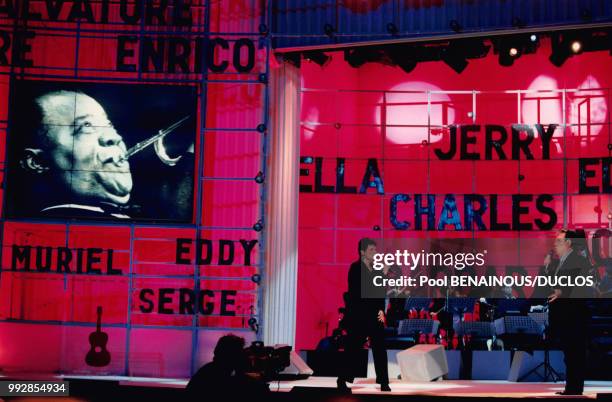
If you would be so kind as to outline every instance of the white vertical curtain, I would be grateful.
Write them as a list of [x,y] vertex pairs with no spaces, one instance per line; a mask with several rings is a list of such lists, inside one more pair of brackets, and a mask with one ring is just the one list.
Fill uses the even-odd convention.
[[300,93],[300,70],[291,64],[283,63],[271,68],[270,81],[270,114],[269,147],[267,173],[266,239],[264,276],[263,321],[263,341],[267,344],[285,344],[294,345],[295,338],[298,259],[298,207],[299,185],[299,149]]

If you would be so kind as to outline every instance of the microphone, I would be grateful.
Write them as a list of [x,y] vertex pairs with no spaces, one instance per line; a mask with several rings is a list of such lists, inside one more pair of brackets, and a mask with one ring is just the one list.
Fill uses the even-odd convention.
[[492,308],[496,308],[496,306],[491,304],[487,302],[486,298],[482,297],[479,299],[479,303],[482,304],[486,305],[488,307]]
[[546,265],[544,271],[547,275],[548,273],[548,269],[553,259],[554,255],[554,250],[552,249],[551,248],[547,254],[548,258],[549,256],[549,261]]

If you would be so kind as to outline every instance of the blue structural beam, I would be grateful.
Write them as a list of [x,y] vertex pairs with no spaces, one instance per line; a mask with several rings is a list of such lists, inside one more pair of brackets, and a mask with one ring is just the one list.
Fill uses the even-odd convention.
[[540,31],[563,27],[571,27],[607,25],[612,23],[612,1],[608,0],[278,0],[272,2],[272,25],[273,47],[279,49],[336,47],[350,44],[407,39],[433,39],[459,35],[469,35],[513,31]]

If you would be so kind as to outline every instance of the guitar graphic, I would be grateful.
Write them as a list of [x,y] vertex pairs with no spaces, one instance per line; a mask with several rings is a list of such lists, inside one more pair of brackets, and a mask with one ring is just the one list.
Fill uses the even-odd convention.
[[107,366],[110,362],[111,359],[110,354],[106,348],[108,340],[108,334],[101,331],[102,306],[97,306],[97,326],[96,331],[91,333],[89,336],[89,342],[91,346],[85,358],[87,365],[95,367],[100,367]]

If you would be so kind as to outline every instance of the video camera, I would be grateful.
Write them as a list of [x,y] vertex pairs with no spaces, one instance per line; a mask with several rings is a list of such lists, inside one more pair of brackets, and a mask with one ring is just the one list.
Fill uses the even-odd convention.
[[293,347],[286,345],[264,346],[264,343],[260,341],[253,341],[250,346],[244,349],[245,354],[247,361],[247,372],[259,375],[264,379],[268,381],[277,378],[280,372],[290,365],[290,353]]

